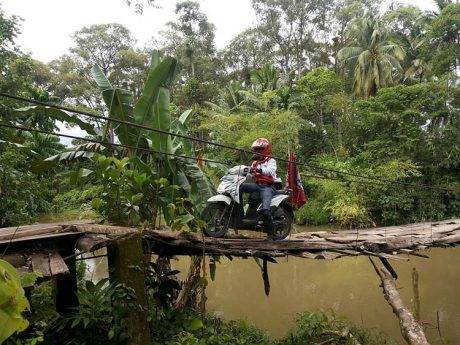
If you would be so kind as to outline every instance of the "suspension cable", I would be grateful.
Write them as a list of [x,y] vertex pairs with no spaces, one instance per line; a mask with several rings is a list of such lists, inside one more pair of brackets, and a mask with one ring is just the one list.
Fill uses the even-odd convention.
[[[171,153],[145,148],[128,145],[113,143],[96,139],[86,138],[67,134],[55,133],[37,129],[2,123],[0,121],[0,127],[10,128],[22,131],[34,132],[49,135],[67,138],[106,145],[142,151],[150,153],[162,154],[178,158],[196,161],[199,160],[206,162],[224,165],[230,164],[232,162],[225,162],[212,159],[194,157]],[[312,175],[299,172],[300,175],[305,178],[321,179],[334,180],[345,183],[371,184],[388,185],[386,182],[372,181],[363,181],[353,180],[337,177],[324,176]]]
[[211,159],[201,158],[192,157],[178,154],[159,151],[148,148],[136,147],[136,146],[113,143],[96,139],[87,138],[66,134],[56,133],[32,128],[28,128],[20,126],[10,124],[0,123],[0,127],[5,127],[19,130],[24,131],[33,132],[67,138],[106,145],[117,147],[130,149],[142,151],[149,153],[161,154],[178,158],[185,159],[196,160],[194,161],[200,160],[211,163],[221,164],[224,165],[228,165],[228,162],[224,162]]
[[[109,121],[155,132],[166,135],[168,135],[223,148],[248,154],[253,154],[253,152],[249,150],[215,142],[208,140],[198,138],[191,136],[172,132],[128,121],[105,117],[100,115],[93,114],[85,111],[76,110],[71,108],[48,103],[0,92],[0,96],[21,101],[75,113],[101,120]],[[410,187],[432,189],[437,190],[458,192],[456,190],[440,186],[433,186],[425,184],[417,184],[395,181],[385,178],[361,175],[349,172],[326,168],[312,164],[293,161],[280,157],[266,155],[260,154],[264,157],[270,157],[282,162],[291,163],[301,166],[336,174],[348,175],[348,176],[393,184]],[[164,154],[168,153],[160,152]],[[106,142],[104,143],[111,144]]]

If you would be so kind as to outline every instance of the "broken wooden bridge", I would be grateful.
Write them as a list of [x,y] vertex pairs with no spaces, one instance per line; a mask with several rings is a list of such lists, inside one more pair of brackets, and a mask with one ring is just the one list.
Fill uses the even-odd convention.
[[143,229],[96,224],[90,220],[30,225],[0,229],[0,253],[6,252],[2,257],[21,270],[38,271],[47,277],[70,273],[65,261],[75,258],[83,252],[91,252],[136,234],[141,234],[144,254],[175,255],[221,255],[229,257],[249,257],[272,258],[292,255],[312,259],[336,259],[340,257],[364,255],[375,256],[388,259],[407,260],[409,255],[426,256],[417,251],[431,247],[444,247],[455,246],[460,243],[460,218],[443,221],[364,229],[305,232],[296,233],[281,241],[268,241],[262,237],[256,237],[239,233],[221,239],[205,237],[196,233],[163,230]]
[[[148,329],[147,314],[147,300],[144,271],[138,268],[143,267],[145,262],[151,259],[150,254],[169,257],[176,255],[192,255],[196,256],[213,255],[230,257],[257,257],[263,259],[263,277],[266,294],[269,289],[267,262],[277,260],[274,258],[291,255],[311,259],[336,259],[341,257],[365,255],[369,257],[381,280],[385,297],[400,321],[401,332],[409,344],[428,344],[423,329],[403,303],[395,283],[397,274],[387,260],[409,260],[409,255],[428,257],[418,251],[432,247],[452,247],[460,244],[460,219],[365,229],[307,232],[296,233],[281,241],[269,241],[264,238],[245,235],[241,232],[221,239],[205,237],[201,234],[166,230],[142,229],[97,224],[90,220],[29,225],[7,228],[0,228],[0,258],[9,262],[20,271],[36,271],[45,279],[53,279],[55,283],[56,310],[61,314],[71,314],[78,305],[76,266],[76,260],[89,258],[78,256],[106,247],[110,280],[115,283],[121,283],[134,289],[139,308],[128,312],[128,317],[132,325],[141,325],[142,329]],[[373,262],[371,256],[378,257],[384,266],[380,268]],[[131,335],[140,337],[136,327],[130,327],[129,331]]]

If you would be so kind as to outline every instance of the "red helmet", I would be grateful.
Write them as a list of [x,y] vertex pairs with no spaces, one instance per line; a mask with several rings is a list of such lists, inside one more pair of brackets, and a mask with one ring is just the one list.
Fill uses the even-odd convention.
[[257,138],[252,144],[252,150],[256,153],[258,153],[264,156],[268,156],[271,155],[272,150],[272,146],[270,142],[265,138]]

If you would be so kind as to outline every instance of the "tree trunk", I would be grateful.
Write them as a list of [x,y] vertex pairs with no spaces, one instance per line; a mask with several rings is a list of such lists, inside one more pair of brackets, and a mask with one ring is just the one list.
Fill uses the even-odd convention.
[[402,334],[407,343],[411,345],[427,345],[429,344],[427,340],[422,327],[404,304],[402,299],[397,289],[395,282],[390,272],[385,267],[378,268],[370,257],[369,258],[376,272],[380,277],[385,298],[392,308],[395,315],[398,317]]
[[134,290],[136,297],[137,307],[128,311],[126,318],[130,344],[137,345],[149,345],[151,342],[149,324],[147,318],[148,311],[147,296],[145,282],[145,265],[141,242],[141,233],[138,232],[123,240],[115,242],[108,247],[108,259],[110,279],[112,283],[121,283]]

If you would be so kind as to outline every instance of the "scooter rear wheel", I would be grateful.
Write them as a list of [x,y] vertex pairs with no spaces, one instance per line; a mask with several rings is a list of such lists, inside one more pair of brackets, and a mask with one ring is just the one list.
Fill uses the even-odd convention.
[[203,232],[208,236],[217,238],[224,237],[227,233],[230,221],[229,218],[230,210],[228,205],[223,203],[209,203],[202,212],[201,218],[207,225]]

